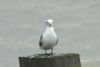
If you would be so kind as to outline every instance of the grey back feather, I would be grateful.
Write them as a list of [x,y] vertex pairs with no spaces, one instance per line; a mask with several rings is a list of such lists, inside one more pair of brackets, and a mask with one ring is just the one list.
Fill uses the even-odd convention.
[[42,41],[43,35],[40,36],[39,46],[41,47],[43,45]]
[[57,37],[56,46],[58,43],[58,39]]

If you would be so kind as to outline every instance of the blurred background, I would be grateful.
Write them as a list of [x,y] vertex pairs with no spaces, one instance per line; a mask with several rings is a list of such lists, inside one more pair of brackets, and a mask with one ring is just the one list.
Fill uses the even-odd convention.
[[100,65],[100,52],[99,54],[100,48],[100,0],[0,0],[0,67],[19,67],[19,62],[18,57],[21,56],[26,56],[40,53],[44,53],[44,51],[40,49],[38,45],[40,36],[43,31],[44,33],[45,27],[44,22],[45,24],[46,20],[50,18],[54,20],[54,27],[59,39],[59,43],[58,43],[57,47],[54,48],[54,52],[57,53],[79,53],[80,55],[82,66],[83,67],[99,67]]

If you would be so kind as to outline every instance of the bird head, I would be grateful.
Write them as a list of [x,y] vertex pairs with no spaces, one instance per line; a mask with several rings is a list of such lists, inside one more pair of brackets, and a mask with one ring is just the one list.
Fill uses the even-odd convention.
[[52,19],[48,19],[46,22],[46,26],[51,27],[53,24],[53,20]]

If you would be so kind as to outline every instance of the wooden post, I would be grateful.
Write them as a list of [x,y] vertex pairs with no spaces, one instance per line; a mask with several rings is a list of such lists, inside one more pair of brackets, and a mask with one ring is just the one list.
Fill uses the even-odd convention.
[[81,67],[81,64],[79,54],[72,53],[74,54],[66,54],[52,55],[38,54],[33,56],[25,57],[19,57],[19,59],[20,67]]

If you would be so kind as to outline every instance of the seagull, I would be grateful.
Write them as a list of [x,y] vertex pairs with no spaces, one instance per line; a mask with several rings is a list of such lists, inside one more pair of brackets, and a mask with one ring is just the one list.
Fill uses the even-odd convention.
[[53,48],[57,45],[58,41],[58,38],[54,30],[53,25],[53,20],[52,19],[48,19],[45,24],[46,25],[46,29],[44,33],[40,36],[39,45],[41,49],[45,50],[45,53],[47,54],[46,50],[52,49],[51,50],[51,54],[53,54]]

